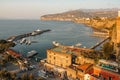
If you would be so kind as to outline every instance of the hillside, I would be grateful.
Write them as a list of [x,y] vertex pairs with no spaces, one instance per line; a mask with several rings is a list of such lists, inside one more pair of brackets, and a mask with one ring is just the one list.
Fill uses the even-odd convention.
[[117,16],[117,11],[120,9],[81,9],[77,10],[69,11],[66,12],[54,14],[50,14],[41,16],[41,20],[71,20],[75,18],[89,18],[102,17],[106,17],[113,18]]
[[112,27],[112,26],[115,22],[115,18],[117,17],[117,13],[119,9],[80,9],[78,10],[68,11],[66,12],[54,14],[50,14],[41,16],[41,20],[52,20],[67,21],[72,21],[78,23],[83,23],[87,25],[100,30],[103,29],[108,29]]

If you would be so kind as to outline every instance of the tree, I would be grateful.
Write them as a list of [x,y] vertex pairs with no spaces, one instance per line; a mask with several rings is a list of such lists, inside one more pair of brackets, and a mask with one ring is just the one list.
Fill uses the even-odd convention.
[[0,52],[4,52],[5,51],[11,47],[14,47],[15,45],[15,43],[4,40],[0,40]]
[[107,42],[104,44],[103,45],[102,49],[104,53],[103,52],[103,57],[106,59],[110,59],[110,55],[112,54],[114,47],[113,49],[113,44],[111,42]]

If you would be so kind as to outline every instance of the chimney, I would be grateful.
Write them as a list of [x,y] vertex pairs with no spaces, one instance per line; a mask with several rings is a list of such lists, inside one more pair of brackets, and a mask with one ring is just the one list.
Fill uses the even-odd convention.
[[118,17],[120,17],[120,11],[118,11]]

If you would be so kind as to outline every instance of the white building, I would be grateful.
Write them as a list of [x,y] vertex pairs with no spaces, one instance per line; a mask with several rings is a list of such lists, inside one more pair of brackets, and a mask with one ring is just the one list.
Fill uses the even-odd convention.
[[118,17],[120,17],[120,11],[118,11]]

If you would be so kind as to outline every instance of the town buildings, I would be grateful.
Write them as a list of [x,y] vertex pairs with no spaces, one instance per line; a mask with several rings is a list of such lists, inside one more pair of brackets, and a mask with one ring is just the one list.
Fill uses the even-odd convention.
[[60,46],[52,48],[52,49],[47,50],[47,62],[45,63],[45,67],[49,70],[58,71],[61,75],[63,77],[62,75],[65,75],[65,71],[66,73],[66,74],[68,78],[68,79],[73,80],[119,80],[120,78],[120,74],[117,63],[113,61],[112,62],[110,61],[100,59],[98,63],[96,64],[95,60],[90,57],[91,56],[87,57],[84,57],[82,54],[92,53],[93,55],[95,52],[95,51],[91,49],[81,48],[74,47],[68,46],[64,46],[60,45]]

